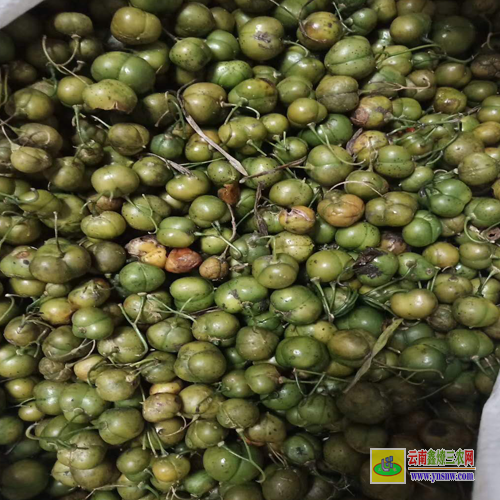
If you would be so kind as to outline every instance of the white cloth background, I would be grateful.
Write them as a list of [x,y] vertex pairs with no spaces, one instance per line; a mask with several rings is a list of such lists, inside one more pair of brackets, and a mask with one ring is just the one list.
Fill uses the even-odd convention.
[[43,0],[0,0],[0,28],[1,28],[7,25],[16,18],[33,7],[41,2]]
[[[484,406],[481,423],[476,458],[476,480],[474,485],[473,500],[494,500],[500,498],[500,476],[498,472],[498,461],[500,449],[500,376],[496,382],[492,395]],[[22,14],[41,2],[43,0],[0,0],[0,29]]]

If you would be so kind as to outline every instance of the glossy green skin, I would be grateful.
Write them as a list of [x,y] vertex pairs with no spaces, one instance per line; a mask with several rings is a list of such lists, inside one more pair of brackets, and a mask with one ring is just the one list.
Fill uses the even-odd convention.
[[168,160],[173,160],[180,157],[182,154],[185,144],[182,138],[172,136],[171,134],[165,133],[153,137],[150,147],[152,152],[157,155]]
[[193,340],[190,321],[180,318],[173,317],[152,325],[151,325],[146,332],[147,338],[150,345],[154,348],[162,351],[176,353],[185,344]]
[[343,248],[356,251],[362,251],[372,247],[377,247],[380,242],[380,232],[377,227],[366,222],[361,222],[353,225],[348,228],[341,228],[336,232],[335,239],[336,243]]
[[472,296],[470,297],[458,298],[453,304],[453,316],[458,322],[470,328],[481,328],[490,326],[498,320],[499,312],[497,307],[492,302],[485,298]]
[[375,67],[375,60],[369,42],[364,37],[356,36],[352,36],[338,42],[328,51],[324,62],[328,72],[333,75],[348,76],[357,79],[363,78],[371,74]]
[[413,68],[412,59],[412,51],[411,53],[405,45],[388,45],[379,56],[378,66],[379,68],[390,67],[396,70],[404,76],[408,75]]
[[26,377],[31,375],[35,372],[38,361],[35,355],[35,350],[30,349],[21,354],[18,354],[16,346],[5,344],[0,350],[0,375],[5,378],[13,378]]
[[107,443],[113,445],[119,445],[139,435],[142,431],[144,427],[144,421],[141,416],[140,411],[134,408],[116,408],[109,409],[102,413],[97,420],[97,424],[101,438]]
[[493,82],[477,80],[471,80],[463,89],[464,94],[468,97],[468,103],[472,104],[481,103],[487,98],[495,94],[496,90],[494,88],[495,84]]
[[228,221],[230,218],[230,213],[225,203],[215,196],[205,195],[197,198],[193,201],[189,209],[189,216],[198,227],[205,228],[211,227],[212,223],[219,222],[223,223]]
[[299,270],[299,265],[294,258],[286,254],[278,254],[275,256],[262,256],[256,259],[252,266],[252,275],[256,278],[259,283],[267,288],[274,289],[286,288],[294,283],[297,277]]
[[142,58],[123,52],[112,52],[102,55],[95,59],[91,67],[92,77],[98,82],[110,79],[116,80],[127,85],[137,93],[141,94],[150,91],[154,85],[155,77],[154,69]]
[[416,212],[415,217],[412,222],[403,228],[403,237],[406,242],[412,246],[421,247],[427,246],[435,242],[442,233],[442,228],[441,223],[436,216],[429,212],[421,210]]
[[288,410],[298,404],[302,399],[302,395],[298,386],[294,383],[287,383],[282,385],[276,393],[270,393],[270,394],[261,396],[261,400],[264,406],[272,410]]
[[365,214],[367,221],[376,226],[385,226],[398,227],[406,225],[412,221],[416,212],[418,205],[414,197],[406,193],[398,192],[389,192],[381,198],[376,198],[367,202]]
[[196,3],[193,5],[184,5],[176,15],[175,28],[175,33],[181,37],[203,37],[207,35],[215,29],[215,20],[210,10],[206,6]]
[[133,293],[144,292],[150,292],[162,285],[165,280],[165,275],[164,271],[154,266],[147,264],[135,262],[127,265],[123,267],[119,274],[120,284],[125,287],[128,291]]
[[[280,373],[274,365],[267,363],[258,363],[260,364],[253,365],[247,368],[244,373],[244,377],[251,394],[258,394],[262,396],[271,394],[280,387]],[[240,395],[239,397],[244,397]]]
[[201,171],[196,171],[191,175],[182,174],[175,177],[168,182],[166,188],[168,194],[174,198],[181,201],[190,202],[194,201],[199,196],[206,194],[210,191],[210,181],[205,173]]
[[300,285],[295,286],[276,291],[271,294],[270,301],[271,310],[283,316],[289,323],[297,325],[309,324],[317,320],[321,314],[323,309],[321,301],[312,291]]
[[32,247],[23,245],[15,248],[0,261],[0,271],[4,275],[10,278],[17,278],[32,279],[33,277],[29,269],[29,266],[36,253],[36,249]]
[[92,238],[105,239],[109,239],[111,240],[116,238],[125,232],[127,225],[126,221],[119,213],[108,211],[107,211],[95,216],[90,215],[84,218],[81,223],[82,229],[86,236]]
[[362,88],[363,91],[368,92],[377,92],[386,97],[390,98],[394,98],[398,95],[395,89],[405,85],[406,81],[401,72],[394,68],[389,66],[382,66],[380,70],[373,74],[368,81]]
[[300,432],[288,438],[283,444],[283,450],[286,457],[293,463],[297,465],[302,465],[306,463],[320,458],[322,454],[322,449],[321,442],[314,436],[305,432]]
[[264,114],[272,112],[276,106],[278,101],[278,94],[277,90],[274,86],[263,80],[259,79],[249,79],[240,83],[233,88],[228,95],[228,102],[232,104],[247,106],[256,109],[259,113]]
[[132,197],[130,202],[125,203],[122,207],[122,216],[129,226],[140,231],[153,231],[157,228],[161,221],[170,215],[171,209],[167,203],[159,197],[151,195]]
[[204,83],[193,84],[183,93],[184,104],[188,113],[192,116],[195,121],[201,125],[212,125],[219,124],[223,119],[225,115],[225,110],[221,107],[221,103],[225,101],[227,97],[226,92],[220,86],[206,82]]
[[471,22],[463,17],[457,16],[450,16],[445,19],[438,21],[434,23],[431,37],[434,42],[440,45],[445,52],[451,56],[456,56],[465,52],[472,44],[476,35],[474,26]]
[[368,201],[375,198],[378,196],[386,194],[389,189],[389,185],[386,179],[385,179],[380,175],[374,172],[361,170],[355,170],[347,176],[346,180],[345,189],[347,193],[356,195],[364,201]]
[[411,46],[417,45],[427,33],[430,27],[431,19],[429,15],[424,13],[410,13],[408,14],[400,15],[391,23],[390,30],[390,34],[392,38],[396,43]]
[[307,17],[301,24],[297,30],[296,34],[301,44],[311,50],[318,51],[322,51],[327,50],[331,47],[341,38],[343,29],[337,17],[331,13],[323,11],[324,12],[314,12]]
[[222,427],[230,429],[245,429],[251,427],[257,423],[259,419],[259,411],[256,405],[251,401],[243,399],[232,398],[223,402],[220,406],[217,413],[217,420]]
[[42,347],[42,351],[46,357],[52,360],[65,362],[73,359],[83,352],[85,352],[85,346],[82,347],[82,341],[75,337],[72,333],[70,327],[66,325],[53,329],[43,342]]
[[247,398],[253,396],[255,393],[250,387],[245,378],[245,369],[237,369],[226,373],[222,379],[222,393],[225,397],[232,398]]
[[178,377],[189,382],[202,383],[212,383],[219,379],[224,374],[226,367],[225,359],[219,349],[209,342],[196,341],[183,345],[179,351],[177,359],[174,365],[174,371]]
[[72,322],[73,326],[72,330],[74,335],[80,338],[86,338],[94,340],[100,340],[109,336],[113,333],[114,325],[111,316],[101,309],[94,307],[80,308],[72,317]]
[[241,328],[236,337],[236,349],[242,358],[251,361],[263,361],[270,358],[273,354],[278,343],[279,339],[277,335],[269,330],[255,326],[249,326]]
[[479,330],[454,329],[449,332],[449,338],[450,348],[453,354],[458,358],[467,360],[481,358],[487,356],[492,353],[494,349],[494,345],[491,339],[486,334]]
[[375,336],[379,336],[383,330],[383,326],[384,318],[380,311],[370,307],[364,306],[360,306],[355,309],[336,321],[336,325],[340,330],[357,329],[362,329],[370,333]]
[[27,119],[33,121],[40,121],[50,117],[54,111],[54,106],[50,98],[42,92],[35,89],[28,88],[26,89],[18,90],[10,97],[5,106],[5,110],[9,116],[14,116],[21,119]]
[[453,62],[446,62],[439,65],[435,70],[436,82],[440,87],[452,87],[460,89],[468,84],[472,77],[471,70],[464,64]]
[[[246,156],[253,156],[259,153],[257,148],[261,148],[264,140],[267,136],[267,130],[262,122],[256,119],[251,117],[240,116],[232,119],[230,122],[221,126],[218,131],[219,136],[223,144],[228,147],[237,151]],[[272,165],[267,168],[269,169],[275,168]]]
[[426,290],[415,289],[407,292],[398,292],[391,296],[390,301],[390,305],[395,314],[405,319],[422,319],[426,318],[435,312],[438,307],[438,302],[436,297],[433,292]]
[[[417,100],[411,98],[405,97],[404,97],[393,100],[393,116],[400,118],[404,118],[412,120],[417,120],[422,117],[423,112],[422,108],[420,104]],[[399,122],[397,122],[399,126]]]
[[117,197],[130,194],[138,188],[140,181],[138,175],[131,169],[125,166],[112,164],[107,166],[102,167],[94,171],[91,178],[92,185],[97,192],[108,197]]
[[269,158],[260,156],[255,158],[245,158],[242,163],[246,171],[251,175],[262,174],[260,173],[269,172],[254,179],[249,179],[245,181],[245,185],[255,189],[260,182],[264,188],[269,188],[284,178],[284,174],[282,170],[278,170],[274,171],[279,165],[278,161],[272,158]]
[[269,195],[270,200],[274,203],[282,207],[290,208],[294,206],[307,206],[311,201],[313,199],[314,193],[310,185],[297,179],[285,179],[285,180],[278,182],[272,186]]
[[331,358],[343,365],[355,368],[361,366],[366,355],[371,349],[375,341],[375,336],[368,332],[362,329],[350,329],[348,330],[340,330],[333,338],[329,340],[327,347]]
[[435,276],[437,271],[431,263],[421,255],[411,252],[404,252],[398,256],[399,267],[398,270],[399,275],[405,277],[405,279],[416,282],[419,281],[426,281],[431,279]]
[[313,84],[317,84],[325,74],[325,68],[321,60],[313,57],[302,48],[297,46],[290,46],[283,55],[279,69],[285,77],[298,76],[308,79]]
[[380,286],[389,282],[397,272],[398,268],[398,258],[392,253],[374,250],[368,250],[367,255],[368,259],[364,260],[364,254],[361,255],[361,263],[355,263],[354,268],[357,278],[362,284],[370,286]]
[[237,39],[229,32],[222,30],[215,30],[207,36],[206,42],[211,50],[215,61],[228,61],[236,59],[239,53],[240,49]]
[[77,383],[68,385],[64,387],[59,400],[60,408],[67,419],[77,423],[86,423],[98,417],[110,404],[100,397],[96,389],[85,384],[81,383]]
[[480,122],[493,121],[500,122],[500,101],[496,95],[490,95],[492,96],[487,96],[481,104],[481,107],[477,115]]
[[[259,472],[257,468],[248,460],[249,455],[244,447],[235,443],[227,445],[230,451],[222,447],[214,446],[206,450],[203,456],[203,462],[204,468],[208,473],[212,477],[218,481],[224,481],[233,484],[241,484],[251,480],[258,476]],[[263,461],[262,457],[257,448],[249,446],[251,460],[261,466]],[[248,459],[243,460],[234,455],[233,452]]]
[[244,25],[239,31],[239,39],[241,50],[246,56],[256,61],[261,62],[267,61],[275,57],[281,53],[283,49],[284,28],[278,20],[268,17],[256,17]]
[[157,41],[152,43],[143,45],[135,50],[135,54],[148,62],[158,75],[165,74],[168,70],[170,66],[169,53],[170,49],[163,41]]
[[0,417],[0,428],[2,431],[2,438],[0,441],[3,446],[13,445],[22,437],[23,431],[23,422],[18,418],[14,416],[5,415]]
[[472,198],[472,192],[465,183],[457,179],[446,179],[441,181],[433,183],[432,185],[424,187],[425,198],[422,201],[432,212],[440,217],[455,217],[462,213],[466,205]]
[[92,257],[93,263],[93,268],[103,273],[110,273],[119,271],[125,263],[126,259],[126,251],[119,245],[117,243],[104,241],[104,242],[99,241],[95,243],[89,242],[86,247]]
[[281,72],[276,69],[272,66],[264,65],[257,65],[252,68],[253,76],[254,78],[268,81],[270,83],[275,86],[281,81],[284,77]]
[[375,167],[376,172],[390,178],[401,179],[410,176],[414,171],[416,166],[412,159],[410,154],[406,149],[401,146],[396,146],[385,146],[379,149],[379,155]]
[[26,173],[34,173],[46,170],[52,165],[52,158],[47,152],[38,148],[34,148],[24,146],[12,152],[10,159],[13,167],[18,171]]
[[358,83],[356,79],[350,76],[334,75],[336,76],[325,76],[320,82],[316,89],[316,96],[319,102],[323,104],[329,112],[336,113],[343,113],[354,110],[357,106],[359,102],[358,89]]
[[280,366],[287,368],[305,369],[316,370],[321,370],[329,363],[328,352],[324,343],[320,342],[312,337],[291,337],[283,340],[279,343],[276,352],[276,359]]
[[46,244],[39,248],[30,264],[30,272],[38,280],[48,283],[65,283],[73,279],[84,275],[90,268],[91,263],[89,253],[84,249],[76,245],[64,244],[58,246],[54,241]]
[[208,308],[213,304],[214,298],[213,285],[206,280],[200,277],[192,276],[194,277],[178,278],[170,287],[170,293],[174,299],[174,302],[177,308],[183,308],[183,311],[188,312],[193,312]]
[[239,60],[233,60],[229,61],[217,62],[209,67],[207,77],[208,81],[219,85],[228,91],[232,89],[245,80],[252,78],[253,74],[252,69],[247,62]]
[[317,124],[323,121],[327,115],[327,109],[320,103],[315,100],[308,97],[304,97],[294,100],[293,102],[288,108],[287,113],[287,117],[292,127],[303,129],[307,127],[311,124]]
[[470,218],[471,222],[478,228],[486,228],[494,225],[500,222],[500,203],[498,200],[491,198],[484,198],[478,197],[472,199],[470,203],[466,207],[464,212],[466,216]]
[[47,468],[39,460],[31,459],[24,459],[16,462],[5,467],[2,474],[2,490],[5,497],[11,499],[32,498],[42,493],[49,483],[49,476]]
[[114,37],[123,43],[130,45],[142,45],[155,42],[161,34],[162,30],[161,22],[155,15],[133,7],[124,7],[115,13],[111,21],[110,29]]
[[286,78],[279,83],[277,87],[279,94],[280,102],[286,106],[290,106],[297,98],[308,98],[306,97],[314,98],[313,86],[311,82],[305,78],[298,76],[293,76]]
[[194,242],[196,238],[194,234],[196,230],[196,225],[190,220],[184,217],[168,217],[160,223],[157,235],[159,242],[169,247],[178,248],[187,248]]
[[303,139],[304,139],[310,147],[320,146],[322,144],[318,138],[327,139],[331,145],[338,145],[343,146],[353,137],[353,127],[351,122],[346,116],[339,114],[330,114],[323,123],[316,126],[315,129],[316,134],[307,129],[302,131],[299,135]]
[[71,445],[77,449],[72,450],[71,448],[58,451],[58,462],[63,465],[78,470],[93,469],[103,462],[106,452],[106,445],[96,432],[91,432],[85,431],[73,436],[69,439]]
[[251,314],[251,311],[256,312],[262,312],[267,304],[267,298],[268,294],[267,289],[260,284],[255,278],[244,276],[245,277],[236,278],[225,283],[217,288],[214,298],[215,302],[219,308],[231,314]]
[[266,240],[259,237],[257,233],[248,233],[234,241],[233,246],[230,250],[230,255],[237,260],[244,263],[253,264],[256,259],[263,256],[269,255],[270,253]]
[[111,127],[108,132],[108,140],[113,149],[124,156],[132,156],[141,152],[149,142],[150,137],[147,129],[141,125],[135,124],[116,124]]
[[458,174],[460,179],[469,186],[478,186],[492,182],[497,178],[499,171],[499,166],[497,161],[489,156],[485,153],[474,153],[467,156],[458,166]]
[[306,271],[310,279],[315,279],[320,281],[318,282],[327,283],[332,282],[341,276],[344,278],[349,276],[349,272],[347,269],[353,264],[353,260],[349,254],[344,251],[335,249],[333,250],[322,250],[311,255],[306,262]]
[[353,159],[346,150],[338,146],[328,146],[319,145],[312,149],[309,154],[306,161],[306,171],[308,176],[322,186],[327,187],[331,187],[345,180],[354,168],[353,164]]
[[372,9],[368,8],[364,8],[359,10],[355,12],[346,20],[346,24],[348,25],[355,35],[367,36],[376,26],[378,18],[377,17],[377,13]]
[[217,312],[206,313],[200,316],[193,326],[192,331],[194,337],[198,340],[216,343],[223,346],[232,345],[240,327],[240,324],[236,316],[222,311],[215,311]]
[[177,66],[182,69],[189,72],[196,72],[201,70],[211,61],[213,56],[210,48],[206,42],[198,38],[189,37],[178,41],[172,48],[169,54],[170,61]]

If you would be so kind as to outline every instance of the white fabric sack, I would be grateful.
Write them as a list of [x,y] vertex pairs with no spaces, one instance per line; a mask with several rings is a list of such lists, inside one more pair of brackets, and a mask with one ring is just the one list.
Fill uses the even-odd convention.
[[43,0],[0,0],[0,29],[7,25],[22,14],[29,10],[36,5],[40,3]]
[[500,446],[500,375],[496,380],[492,393],[484,406],[481,419],[475,462],[476,469],[473,493],[473,500],[494,500],[500,498],[500,477],[498,471],[498,453]]

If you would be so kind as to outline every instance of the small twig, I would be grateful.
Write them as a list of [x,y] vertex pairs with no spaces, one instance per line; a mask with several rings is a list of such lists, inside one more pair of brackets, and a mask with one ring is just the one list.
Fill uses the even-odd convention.
[[230,240],[232,242],[236,236],[237,232],[237,226],[233,208],[232,207],[230,204],[226,203],[227,206],[231,216],[232,234]]
[[269,234],[267,225],[264,220],[258,209],[259,207],[259,202],[261,198],[262,194],[263,187],[263,183],[259,182],[257,186],[256,195],[254,205],[254,214],[259,234],[266,236]]
[[186,110],[183,101],[183,97],[179,94],[178,96],[179,104],[188,123],[196,132],[200,136],[217,151],[224,156],[235,169],[244,176],[248,176],[248,173],[240,162],[232,156],[220,146],[207,136],[193,118],[189,114]]
[[192,177],[194,175],[190,170],[175,162],[171,160],[168,160],[156,154],[152,153],[149,153],[145,156],[152,156],[157,158],[161,160],[168,166],[182,174],[188,176]]
[[259,173],[248,176],[248,175],[242,178],[242,179],[238,182],[243,183],[247,180],[274,173],[279,170],[286,169],[292,167],[297,166],[304,162],[307,158],[306,156],[303,157],[286,164],[278,166],[275,168],[271,170],[264,171]]
[[384,348],[388,341],[403,321],[401,317],[400,319],[394,320],[384,331],[377,340],[370,354],[362,366],[361,366],[349,385],[345,388],[343,392],[346,393],[353,387],[370,368],[373,360],[378,353]]

